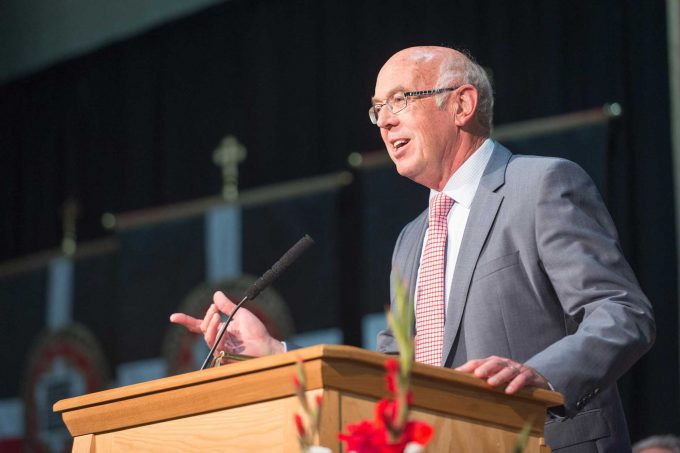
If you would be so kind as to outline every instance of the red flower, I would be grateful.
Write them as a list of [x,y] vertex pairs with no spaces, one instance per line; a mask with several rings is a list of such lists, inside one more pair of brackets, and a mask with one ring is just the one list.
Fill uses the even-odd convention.
[[382,399],[376,404],[375,411],[375,419],[376,425],[382,428],[387,426],[391,427],[395,425],[396,420],[398,412],[397,409],[397,402],[392,400]]
[[426,445],[430,440],[434,432],[433,428],[428,424],[423,422],[417,421],[409,421],[406,425],[403,436],[405,439],[407,444],[411,442],[415,442],[421,445]]
[[[407,411],[411,404],[412,394],[407,388],[399,390],[399,377],[400,363],[395,359],[388,359],[385,364],[387,387],[393,397],[386,399],[382,399],[376,404],[374,421],[370,422],[365,420],[355,424],[351,424],[347,426],[348,433],[339,433],[339,439],[347,443],[346,450],[358,453],[402,453],[408,443],[414,442],[425,446],[432,438],[434,431],[432,427],[424,422],[414,421],[407,421],[403,427],[399,425],[405,421],[399,419],[400,405],[405,403],[406,407],[401,409]],[[405,395],[401,396],[401,391],[406,391]],[[398,436],[397,440],[393,442],[390,441]],[[405,402],[401,399],[405,397]]]
[[379,427],[372,423],[367,421],[363,421],[357,424],[351,424],[347,426],[349,434],[341,433],[339,436],[340,440],[345,441],[347,445],[346,451],[361,453],[401,453],[406,445],[401,443],[395,444],[389,444],[387,431],[383,428]]
[[316,404],[317,408],[320,408],[322,404],[323,399],[322,395],[317,395],[315,399]]
[[395,375],[391,374],[386,374],[385,378],[387,383],[387,388],[390,393],[395,394],[397,391],[397,380]]
[[294,419],[297,430],[300,437],[304,437],[305,433],[305,428],[302,419],[300,415],[296,413],[294,416]]
[[408,407],[410,407],[412,406],[413,396],[412,392],[410,391],[409,390],[406,394],[406,402]]
[[295,375],[293,375],[293,380],[294,388],[296,391],[296,392],[300,390],[301,388],[301,386],[299,378]]
[[354,451],[358,453],[364,453],[377,452],[380,445],[384,443],[386,432],[377,428],[371,422],[364,420],[359,423],[347,425],[348,434],[340,433],[338,437],[342,441],[347,443],[346,451]]
[[395,359],[390,358],[385,362],[386,374],[387,388],[390,393],[395,394],[397,391],[398,381],[398,377],[400,366],[399,362]]
[[347,426],[348,434],[341,433],[338,438],[347,443],[346,451],[350,451],[358,453],[402,453],[408,443],[415,442],[424,445],[429,441],[433,433],[433,428],[423,422],[408,422],[406,429],[400,440],[395,443],[389,443],[389,438],[387,430],[383,427],[379,427],[367,421],[363,421],[356,424],[351,424]]
[[376,417],[373,423],[364,420],[356,424],[347,425],[348,434],[341,433],[338,438],[347,443],[346,451],[353,451],[359,453],[402,453],[408,443],[415,442],[425,446],[430,440],[434,432],[432,427],[425,423],[417,421],[408,421],[400,438],[396,443],[390,443],[389,437],[388,426],[393,426],[397,415],[397,406],[395,401],[384,399],[378,402],[376,406]]
[[385,365],[386,370],[391,374],[393,374],[399,371],[400,369],[400,364],[398,360],[393,358],[390,358],[386,360]]

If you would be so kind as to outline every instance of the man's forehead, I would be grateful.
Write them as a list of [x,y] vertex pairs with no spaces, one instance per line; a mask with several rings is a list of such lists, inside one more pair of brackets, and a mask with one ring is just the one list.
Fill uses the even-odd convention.
[[384,93],[378,93],[378,87],[376,84],[376,91],[375,95],[371,99],[372,103],[377,103],[385,100],[389,98],[396,93],[401,92],[409,91],[410,89],[409,87],[402,85],[397,85],[393,87]]
[[419,62],[409,61],[398,62],[388,61],[378,74],[373,101],[380,101],[388,98],[393,94],[400,91],[413,91],[419,89],[430,83],[432,72],[429,68],[424,68]]

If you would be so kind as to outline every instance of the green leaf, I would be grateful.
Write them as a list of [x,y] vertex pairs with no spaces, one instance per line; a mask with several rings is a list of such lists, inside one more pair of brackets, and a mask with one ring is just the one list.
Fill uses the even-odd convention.
[[532,422],[530,419],[524,426],[522,430],[519,434],[513,448],[513,453],[522,453],[525,449],[528,442],[530,432],[532,424]]

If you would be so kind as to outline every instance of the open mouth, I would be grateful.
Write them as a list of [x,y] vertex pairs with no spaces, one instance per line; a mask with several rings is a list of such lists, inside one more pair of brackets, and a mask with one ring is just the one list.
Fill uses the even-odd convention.
[[399,139],[392,142],[393,150],[396,151],[403,147],[404,146],[409,143],[409,140],[407,139]]

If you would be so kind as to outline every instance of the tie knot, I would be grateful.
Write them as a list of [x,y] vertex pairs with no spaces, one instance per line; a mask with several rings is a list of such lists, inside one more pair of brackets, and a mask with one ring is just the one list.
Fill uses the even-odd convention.
[[454,200],[447,196],[443,193],[439,193],[432,198],[430,202],[430,206],[429,213],[430,217],[446,217],[454,203]]

